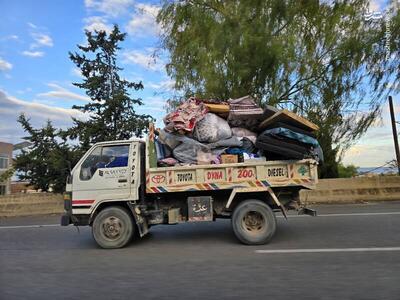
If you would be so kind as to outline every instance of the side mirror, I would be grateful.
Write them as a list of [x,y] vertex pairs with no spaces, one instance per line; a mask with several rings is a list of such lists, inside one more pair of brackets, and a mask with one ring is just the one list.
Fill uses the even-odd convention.
[[68,159],[66,162],[68,167],[69,175],[71,173],[72,169],[72,165],[70,161]]
[[72,184],[72,176],[71,171],[72,173],[72,167],[71,162],[67,160],[66,162],[68,167],[68,173],[66,183],[68,184]]

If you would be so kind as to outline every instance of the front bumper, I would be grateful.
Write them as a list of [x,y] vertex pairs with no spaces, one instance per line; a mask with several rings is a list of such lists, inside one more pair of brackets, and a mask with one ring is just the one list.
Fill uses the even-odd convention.
[[61,219],[61,226],[67,226],[70,224],[72,224],[72,203],[71,194],[69,193],[64,193],[64,208],[65,212],[62,216]]
[[67,226],[71,224],[72,223],[71,218],[71,217],[68,213],[64,213],[61,217],[61,226]]

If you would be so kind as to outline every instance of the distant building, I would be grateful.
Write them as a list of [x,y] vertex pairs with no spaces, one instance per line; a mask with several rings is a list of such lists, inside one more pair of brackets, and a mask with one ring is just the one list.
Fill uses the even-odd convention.
[[25,181],[13,181],[12,179],[11,184],[11,188],[10,192],[11,194],[22,193],[35,193],[39,191],[32,186],[31,186],[29,182]]
[[[8,143],[0,142],[0,175],[6,171],[11,167],[12,160],[13,144]],[[11,184],[11,179],[8,180],[4,182],[0,182],[0,195],[10,194],[11,190],[10,186]]]

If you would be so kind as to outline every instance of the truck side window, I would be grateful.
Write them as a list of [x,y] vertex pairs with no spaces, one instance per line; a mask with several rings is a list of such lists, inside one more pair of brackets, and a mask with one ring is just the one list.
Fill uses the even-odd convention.
[[85,160],[82,164],[80,174],[80,180],[90,180],[98,169],[124,167],[128,166],[129,145],[116,145],[114,146],[105,146],[96,148]]
[[124,167],[128,166],[129,146],[130,145],[120,145],[116,146],[105,146],[103,147],[102,156],[104,162],[106,162],[104,166],[101,167],[103,168],[107,168]]
[[80,179],[83,180],[88,180],[92,178],[97,169],[97,164],[101,162],[101,157],[102,147],[96,147],[92,152],[85,160],[82,164],[81,166],[80,175]]

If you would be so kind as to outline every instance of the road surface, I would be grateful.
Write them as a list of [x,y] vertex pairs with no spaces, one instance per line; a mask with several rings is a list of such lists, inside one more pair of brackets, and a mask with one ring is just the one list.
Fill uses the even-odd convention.
[[277,233],[270,244],[261,246],[247,246],[239,244],[232,233],[229,220],[220,220],[216,222],[153,227],[150,234],[143,239],[132,243],[127,248],[115,250],[104,250],[97,247],[91,236],[90,228],[81,227],[79,233],[75,227],[61,227],[57,225],[59,217],[53,216],[0,219],[0,299],[193,299],[400,299],[400,201],[380,204],[314,206],[319,212],[319,217],[291,216],[287,221],[279,216]]

